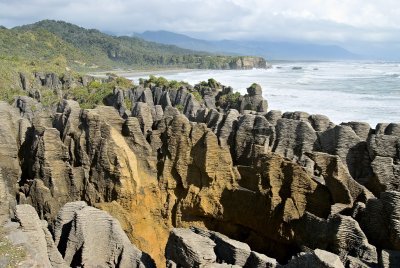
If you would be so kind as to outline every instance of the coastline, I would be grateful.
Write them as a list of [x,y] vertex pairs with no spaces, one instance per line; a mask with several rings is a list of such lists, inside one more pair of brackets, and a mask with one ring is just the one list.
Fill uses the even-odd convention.
[[112,70],[96,72],[90,72],[87,74],[92,76],[99,77],[107,77],[107,73],[112,73],[125,78],[136,76],[144,76],[148,77],[149,75],[160,74],[172,74],[177,73],[190,72],[196,70],[202,70],[200,69],[176,68],[177,69],[164,69],[160,68],[162,69],[153,69],[149,70],[145,69],[139,70]]

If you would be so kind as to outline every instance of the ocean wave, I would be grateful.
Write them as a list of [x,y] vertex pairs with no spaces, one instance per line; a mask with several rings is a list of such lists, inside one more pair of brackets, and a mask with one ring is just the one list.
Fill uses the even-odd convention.
[[[264,70],[255,69],[251,70],[229,70],[223,71],[207,70],[164,74],[167,79],[184,80],[193,84],[212,77],[223,84],[231,86],[237,91],[247,95],[246,88],[254,82],[260,84],[263,89],[263,96],[269,101],[270,109],[276,109],[284,111],[291,110],[297,110],[327,115],[335,122],[364,120],[373,125],[380,121],[400,121],[400,116],[398,112],[398,104],[400,100],[400,90],[397,85],[400,74],[398,67],[382,64],[361,64],[356,62],[350,63],[335,62],[329,63],[322,62],[318,63],[290,62],[275,65],[272,69]],[[292,71],[293,66],[302,66],[302,71]],[[312,70],[318,67],[318,71]]]
[[267,94],[263,97],[269,98],[267,97],[275,97],[273,98],[278,97],[291,98],[296,99],[300,97],[296,95],[280,94]]
[[387,72],[389,73],[385,73],[385,76],[396,78],[396,77],[400,77],[400,74],[399,73],[391,72]]
[[295,83],[297,84],[304,85],[308,85],[312,83],[313,79],[309,78],[302,78],[298,79]]

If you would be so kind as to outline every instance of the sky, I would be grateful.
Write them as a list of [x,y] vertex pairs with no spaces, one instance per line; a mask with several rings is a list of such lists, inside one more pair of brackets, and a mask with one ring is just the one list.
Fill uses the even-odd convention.
[[323,44],[337,44],[357,53],[378,53],[390,55],[397,54],[400,59],[400,1],[394,0],[286,0],[137,0],[0,0],[0,24],[9,28],[20,25],[32,23],[44,19],[62,20],[76,24],[86,28],[94,28],[107,32],[118,34],[128,34],[150,30],[166,30],[185,34],[202,39],[217,40],[227,39],[236,40],[259,40],[309,42]]

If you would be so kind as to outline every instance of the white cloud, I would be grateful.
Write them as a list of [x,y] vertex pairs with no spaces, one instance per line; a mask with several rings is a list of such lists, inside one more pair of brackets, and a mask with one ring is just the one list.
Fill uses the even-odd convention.
[[116,0],[0,0],[0,24],[10,27],[49,18],[63,20],[78,24],[84,27],[93,28],[124,34],[149,30],[167,30],[184,33],[189,33],[202,38],[230,39],[245,38],[318,41],[333,42],[367,41],[376,42],[400,42],[400,6],[397,0],[305,0],[301,1],[283,0],[279,1],[267,0],[152,0],[138,1]]

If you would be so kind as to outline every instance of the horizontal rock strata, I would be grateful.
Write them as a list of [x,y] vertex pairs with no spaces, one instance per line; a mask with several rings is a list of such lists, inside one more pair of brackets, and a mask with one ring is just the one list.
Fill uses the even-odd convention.
[[[104,101],[108,106],[100,105],[93,109],[83,109],[66,95],[53,112],[46,109],[33,111],[31,103],[41,103],[32,97],[19,97],[13,107],[0,101],[0,195],[8,200],[0,205],[1,219],[11,218],[16,204],[33,206],[41,219],[47,221],[58,249],[66,263],[109,262],[118,265],[132,259],[138,260],[135,265],[146,265],[140,252],[147,252],[159,267],[164,266],[167,258],[171,265],[191,266],[212,265],[266,265],[274,258],[277,265],[325,267],[373,267],[380,265],[390,268],[390,260],[396,263],[400,243],[398,218],[400,145],[399,124],[380,124],[374,129],[365,123],[351,122],[335,125],[326,116],[295,112],[269,111],[260,85],[252,84],[243,97],[235,94],[232,89],[211,80],[194,86],[184,85],[177,88],[145,82],[131,88],[116,88]],[[85,84],[86,80],[64,82],[55,76],[37,74],[38,87],[59,91],[60,95],[74,83]],[[99,234],[106,239],[94,248],[81,247]],[[104,209],[119,221],[126,234],[111,216],[89,206]],[[86,250],[95,252],[102,257],[91,259]],[[113,245],[110,252],[104,241]],[[128,243],[128,237],[138,248]]]

